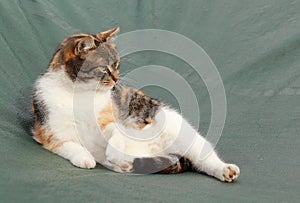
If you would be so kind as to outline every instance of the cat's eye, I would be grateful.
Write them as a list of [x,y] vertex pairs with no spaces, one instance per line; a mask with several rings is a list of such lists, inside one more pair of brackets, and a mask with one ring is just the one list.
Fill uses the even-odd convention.
[[117,61],[111,66],[117,70],[119,69],[120,63],[119,65],[118,61]]
[[101,70],[99,71],[106,72],[107,72],[107,68],[103,66],[102,66],[97,67]]
[[99,46],[101,42],[99,40],[95,39],[94,38],[94,42],[97,47]]

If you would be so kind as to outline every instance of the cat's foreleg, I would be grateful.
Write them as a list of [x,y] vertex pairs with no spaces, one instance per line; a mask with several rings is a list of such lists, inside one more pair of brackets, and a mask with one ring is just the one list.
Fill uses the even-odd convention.
[[96,165],[96,161],[95,161],[93,156],[91,155],[89,151],[88,151],[79,143],[68,141],[69,142],[65,142],[55,151],[53,152],[64,158],[68,159],[74,165],[81,168],[85,168],[90,169],[95,167]]
[[33,138],[38,142],[43,145],[44,148],[52,152],[57,154],[62,157],[69,160],[74,165],[81,168],[88,168],[88,169],[96,167],[96,163],[93,156],[91,155],[89,151],[88,151],[75,139],[71,139],[75,137],[76,136],[67,136],[65,135],[70,135],[70,132],[66,132],[58,134],[53,133],[50,129],[49,127],[45,126],[40,127],[40,125],[36,124],[34,129],[33,132]]
[[232,164],[226,163],[219,158],[212,145],[201,136],[197,134],[191,147],[187,153],[188,158],[190,159],[192,163],[195,170],[201,172],[203,172],[209,175],[213,176],[222,181],[229,182],[236,180],[240,173],[240,171],[239,167],[234,164]]

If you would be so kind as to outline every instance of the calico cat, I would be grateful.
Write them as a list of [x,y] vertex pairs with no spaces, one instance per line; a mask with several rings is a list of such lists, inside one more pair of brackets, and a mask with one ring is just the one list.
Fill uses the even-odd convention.
[[33,138],[45,148],[69,160],[74,165],[81,168],[94,168],[98,162],[118,172],[139,173],[178,173],[188,170],[206,173],[217,178],[222,181],[231,182],[239,176],[240,170],[236,165],[223,162],[217,155],[212,146],[177,112],[161,102],[146,95],[139,90],[118,84],[119,74],[120,58],[115,46],[110,39],[119,31],[117,27],[97,34],[78,34],[70,36],[63,40],[54,54],[47,70],[37,80],[34,87],[32,101],[32,109],[34,116]]

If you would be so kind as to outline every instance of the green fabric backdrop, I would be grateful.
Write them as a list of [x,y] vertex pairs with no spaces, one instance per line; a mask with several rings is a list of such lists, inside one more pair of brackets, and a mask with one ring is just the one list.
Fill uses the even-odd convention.
[[[0,7],[0,79],[0,157],[0,202],[165,202],[299,202],[300,180],[300,141],[299,137],[300,127],[300,0],[253,0],[249,1],[231,0],[191,0],[187,1],[173,0],[88,0],[84,1],[34,0],[0,0]],[[223,134],[217,145],[220,156],[227,161],[237,163],[241,169],[241,175],[237,182],[230,184],[225,184],[201,174],[187,173],[176,175],[148,175],[138,176],[117,174],[99,166],[93,170],[86,170],[75,168],[67,161],[43,149],[31,139],[29,131],[30,88],[39,74],[44,71],[58,43],[65,37],[73,33],[86,32],[95,33],[117,25],[121,26],[121,33],[140,29],[151,28],[169,30],[186,36],[199,44],[209,55],[217,66],[225,85],[227,100],[227,117]],[[205,135],[210,121],[210,102],[206,88],[201,78],[192,72],[190,67],[182,61],[166,54],[149,51],[130,55],[122,58],[122,72],[144,65],[155,64],[171,67],[188,80],[197,94],[201,114],[200,131]],[[157,88],[145,88],[146,92],[165,101],[174,107],[178,106],[174,97],[164,90]]]

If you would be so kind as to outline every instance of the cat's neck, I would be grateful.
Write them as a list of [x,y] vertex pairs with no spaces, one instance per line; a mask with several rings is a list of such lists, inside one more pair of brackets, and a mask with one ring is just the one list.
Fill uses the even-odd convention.
[[61,88],[69,92],[84,93],[91,92],[103,94],[107,93],[111,91],[112,87],[102,87],[100,86],[98,81],[89,81],[88,83],[75,80],[76,81],[73,81],[68,77],[63,65],[62,65],[60,69],[56,70],[50,69],[45,73],[46,78],[54,83]]

